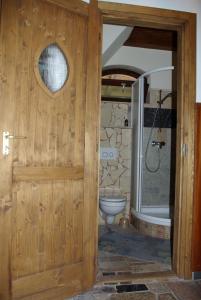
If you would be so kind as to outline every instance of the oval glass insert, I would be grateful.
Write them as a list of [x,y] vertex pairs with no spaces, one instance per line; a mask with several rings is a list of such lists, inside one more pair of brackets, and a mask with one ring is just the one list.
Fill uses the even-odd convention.
[[67,60],[62,51],[58,46],[57,44],[51,44],[43,50],[39,58],[39,71],[42,79],[45,84],[50,91],[54,93],[60,90],[64,85],[68,78],[69,69]]

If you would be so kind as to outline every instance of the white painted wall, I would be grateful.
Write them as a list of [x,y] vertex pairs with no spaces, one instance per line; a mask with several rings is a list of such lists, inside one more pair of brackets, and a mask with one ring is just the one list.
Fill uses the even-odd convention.
[[[111,65],[121,65],[132,66],[139,69],[143,70],[145,72],[162,67],[171,66],[172,62],[172,55],[171,51],[165,51],[161,50],[149,49],[122,46],[106,64],[106,66]],[[151,86],[151,88],[171,90],[172,84],[171,79],[172,71],[162,72],[156,73],[151,75],[149,82]]]
[[103,36],[102,51],[103,55],[108,49],[121,33],[125,30],[126,26],[120,26],[110,25],[104,24],[103,27]]
[[103,24],[103,33],[102,52],[102,64],[105,65],[110,58],[116,53],[128,38],[130,35],[133,29],[133,27],[121,26],[113,25]]

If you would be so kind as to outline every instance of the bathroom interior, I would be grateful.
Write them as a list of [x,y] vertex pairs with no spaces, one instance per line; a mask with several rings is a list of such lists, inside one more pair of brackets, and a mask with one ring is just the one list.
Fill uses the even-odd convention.
[[[128,279],[136,275],[151,274],[158,272],[170,272],[172,267],[173,231],[175,186],[176,144],[176,88],[175,73],[176,41],[175,33],[171,32],[172,38],[170,44],[162,45],[155,49],[152,45],[140,44],[137,36],[145,29],[103,24],[103,31],[102,64],[103,62],[102,77],[101,110],[100,139],[99,193],[99,254],[98,258],[99,266],[97,279],[103,281],[110,281],[116,279]],[[161,36],[161,32],[156,30],[153,34]]]

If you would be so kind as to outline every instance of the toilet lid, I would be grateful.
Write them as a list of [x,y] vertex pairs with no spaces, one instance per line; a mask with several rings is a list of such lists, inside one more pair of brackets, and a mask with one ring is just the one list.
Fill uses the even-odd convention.
[[125,201],[126,199],[126,197],[122,196],[115,195],[117,196],[113,195],[109,195],[111,196],[101,196],[100,199],[104,201],[117,202]]

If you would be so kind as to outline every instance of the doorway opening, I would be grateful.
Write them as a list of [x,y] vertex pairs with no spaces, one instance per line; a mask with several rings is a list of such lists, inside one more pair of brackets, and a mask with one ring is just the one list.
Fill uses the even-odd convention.
[[[169,274],[172,269],[173,227],[174,222],[176,142],[176,85],[174,71],[176,64],[177,33],[173,31],[163,31],[155,29],[146,28],[146,32],[152,33],[152,38],[147,36],[146,43],[137,40],[140,30],[145,33],[145,28],[113,25],[105,24],[103,28],[103,55],[101,116],[100,152],[99,219],[99,265],[98,280],[105,281],[117,279],[125,280],[140,275],[148,276],[160,272]],[[157,36],[157,41],[153,42],[153,37]],[[165,35],[166,39],[159,38]],[[175,64],[170,68],[166,67]]]

